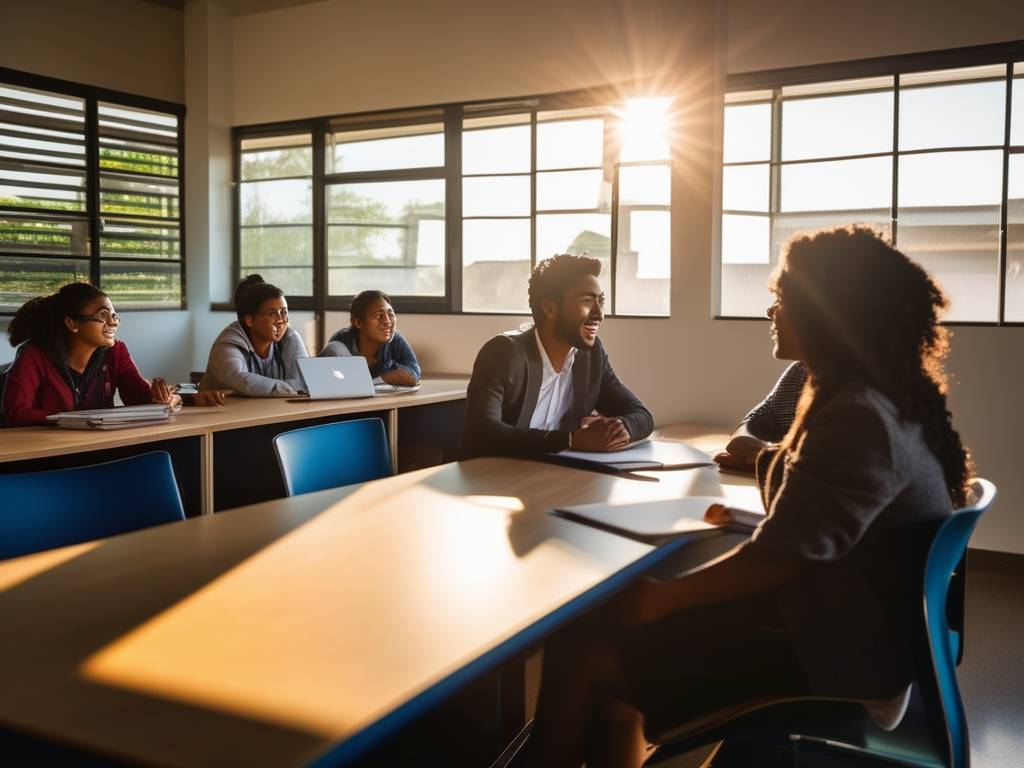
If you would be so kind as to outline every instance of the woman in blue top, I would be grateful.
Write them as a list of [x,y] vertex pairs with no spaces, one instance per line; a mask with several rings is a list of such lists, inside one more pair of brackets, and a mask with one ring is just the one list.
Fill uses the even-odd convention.
[[389,384],[401,386],[413,386],[419,383],[421,372],[420,366],[411,346],[397,329],[396,316],[389,297],[380,290],[368,290],[360,293],[354,298],[350,307],[350,326],[339,331],[332,336],[319,356],[339,356],[360,355],[366,358],[371,376]]

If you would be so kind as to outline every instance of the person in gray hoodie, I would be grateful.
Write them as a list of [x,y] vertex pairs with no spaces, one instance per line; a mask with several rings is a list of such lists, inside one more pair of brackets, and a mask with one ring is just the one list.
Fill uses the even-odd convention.
[[235,291],[234,303],[238,319],[221,332],[212,346],[200,390],[230,389],[241,395],[255,397],[297,394],[304,387],[297,364],[297,359],[309,356],[301,336],[289,326],[287,303],[280,289],[263,281],[261,275],[253,274],[242,280]]

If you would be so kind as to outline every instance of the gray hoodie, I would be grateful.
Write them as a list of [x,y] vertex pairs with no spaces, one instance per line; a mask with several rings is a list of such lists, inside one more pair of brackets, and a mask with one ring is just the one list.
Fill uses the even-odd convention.
[[252,397],[295,394],[304,388],[296,360],[309,356],[300,335],[289,327],[280,341],[272,345],[283,378],[273,378],[259,374],[259,359],[248,337],[239,322],[235,321],[223,330],[212,345],[205,373],[199,390],[230,389],[239,394]]

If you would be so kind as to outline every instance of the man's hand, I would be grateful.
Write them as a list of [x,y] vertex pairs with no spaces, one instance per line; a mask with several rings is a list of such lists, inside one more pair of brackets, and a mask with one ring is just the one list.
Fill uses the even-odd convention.
[[619,450],[630,442],[630,435],[621,420],[617,418],[599,417],[587,417],[583,426],[572,434],[572,450],[604,452]]

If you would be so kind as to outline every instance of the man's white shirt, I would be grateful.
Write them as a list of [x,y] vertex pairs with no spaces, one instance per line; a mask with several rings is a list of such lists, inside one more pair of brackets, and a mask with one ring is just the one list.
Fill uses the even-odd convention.
[[538,332],[534,329],[535,340],[539,351],[542,363],[542,379],[535,409],[530,421],[530,427],[536,429],[553,430],[558,429],[562,419],[571,409],[573,392],[572,387],[572,367],[577,351],[575,347],[571,347],[560,372],[556,373],[542,344]]

